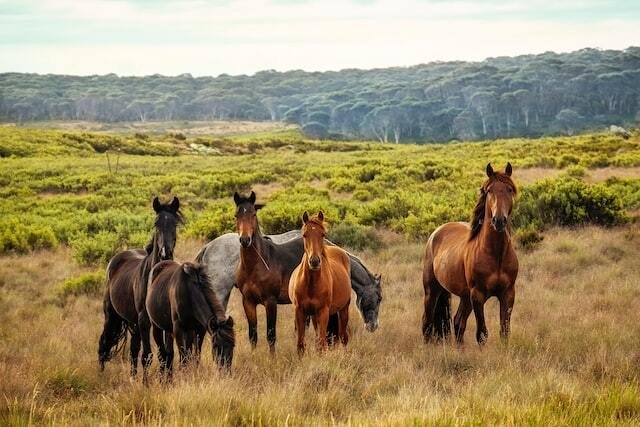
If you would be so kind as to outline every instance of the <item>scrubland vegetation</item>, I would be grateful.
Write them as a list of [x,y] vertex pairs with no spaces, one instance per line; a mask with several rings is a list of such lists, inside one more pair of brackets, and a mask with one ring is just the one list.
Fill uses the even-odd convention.
[[[640,204],[640,134],[625,139],[609,135],[507,140],[422,146],[308,141],[294,130],[225,137],[165,134],[101,134],[67,130],[24,129],[0,126],[0,342],[0,424],[230,424],[453,424],[637,424],[640,420],[638,324],[640,234],[636,220]],[[232,193],[253,188],[267,205],[258,215],[264,231],[275,233],[298,227],[301,211],[323,209],[332,226],[329,237],[355,251],[373,271],[384,275],[379,331],[367,333],[352,306],[352,341],[348,348],[297,358],[290,306],[281,310],[277,355],[271,359],[261,330],[257,352],[250,351],[240,299],[233,294],[229,311],[236,319],[238,341],[232,374],[219,375],[206,348],[201,365],[177,373],[173,385],[152,384],[147,388],[127,378],[128,362],[117,357],[101,375],[97,365],[97,339],[102,326],[101,295],[104,264],[119,249],[144,245],[149,237],[153,219],[151,198],[179,195],[187,221],[180,229],[176,260],[192,260],[205,241],[234,228]],[[497,303],[488,304],[489,343],[483,351],[477,348],[469,331],[465,349],[457,349],[452,343],[424,346],[420,333],[422,253],[426,236],[440,223],[469,218],[488,160],[498,169],[510,160],[520,190],[513,219],[521,266],[509,348],[499,344]],[[468,330],[476,329],[472,316]]]

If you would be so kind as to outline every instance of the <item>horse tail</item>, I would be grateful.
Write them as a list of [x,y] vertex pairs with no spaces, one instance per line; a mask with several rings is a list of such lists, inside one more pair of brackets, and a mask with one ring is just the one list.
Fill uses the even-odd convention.
[[108,285],[107,287],[103,302],[103,309],[105,318],[103,330],[99,340],[98,356],[101,370],[104,370],[104,365],[125,347],[128,327],[126,322],[118,315],[110,301],[110,295]]
[[443,290],[436,303],[434,319],[434,331],[437,338],[444,339],[451,334],[451,314],[450,303],[451,295],[447,290]]

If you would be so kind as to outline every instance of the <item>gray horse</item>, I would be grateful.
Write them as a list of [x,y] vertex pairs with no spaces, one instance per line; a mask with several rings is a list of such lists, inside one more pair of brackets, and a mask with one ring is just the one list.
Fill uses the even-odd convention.
[[[231,292],[235,284],[235,275],[240,256],[240,248],[239,237],[237,233],[227,233],[215,239],[204,246],[196,257],[196,261],[207,266],[212,285],[219,300],[226,310]],[[357,296],[356,304],[365,324],[366,329],[371,332],[375,331],[378,326],[378,315],[380,303],[382,299],[380,275],[373,275],[362,263],[357,257],[349,253],[351,260],[351,285]],[[280,244],[302,238],[299,230],[293,230],[282,234],[266,236],[276,244]],[[302,259],[302,251],[298,256]]]

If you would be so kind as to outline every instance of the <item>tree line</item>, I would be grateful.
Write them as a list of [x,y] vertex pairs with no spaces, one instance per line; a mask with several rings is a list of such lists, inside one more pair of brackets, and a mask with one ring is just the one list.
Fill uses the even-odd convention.
[[367,70],[351,69],[327,72],[308,72],[297,70],[285,72],[263,71],[252,75],[196,77],[186,74],[172,77],[157,75],[138,77],[121,77],[115,74],[89,76],[47,75],[16,73],[0,73],[0,120],[16,122],[43,120],[143,121],[152,120],[235,120],[282,121],[300,125],[307,135],[317,138],[368,138],[386,142],[467,140],[515,136],[536,136],[562,133],[571,134],[586,128],[632,124],[640,120],[640,47],[631,47],[624,50],[585,49],[563,54],[548,52],[544,54],[489,58],[481,62],[435,62],[421,65]]

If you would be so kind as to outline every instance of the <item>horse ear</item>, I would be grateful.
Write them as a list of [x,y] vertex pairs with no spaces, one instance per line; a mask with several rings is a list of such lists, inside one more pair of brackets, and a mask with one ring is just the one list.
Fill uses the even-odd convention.
[[505,169],[505,173],[507,176],[511,176],[512,174],[512,165],[508,162]]
[[159,212],[161,208],[161,204],[158,197],[156,196],[153,200],[152,205],[155,212],[157,213]]
[[486,167],[486,173],[489,178],[493,177],[494,173],[494,171],[491,165],[491,163],[488,163]]
[[250,198],[249,196],[249,201],[251,204],[255,204],[256,199],[256,195],[254,191],[251,191]]
[[317,216],[319,220],[324,221],[324,215],[322,211],[321,210],[319,211]]
[[241,197],[239,193],[238,192],[234,192],[234,201],[236,205],[240,205],[239,204],[241,200]]
[[381,276],[382,278],[381,274],[376,274],[375,273],[374,278],[377,282],[381,282]]
[[178,212],[180,205],[179,199],[178,198],[174,196],[174,197],[171,203],[171,208],[174,212]]
[[183,272],[188,275],[191,276],[195,273],[197,267],[193,264],[189,263],[184,263],[182,266]]
[[255,204],[254,206],[255,210],[259,210],[265,207],[265,204]]
[[302,218],[304,224],[306,224],[308,222],[309,218],[308,212],[306,211],[304,211]]

